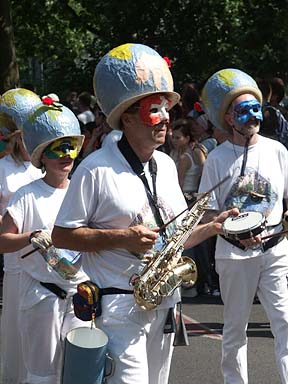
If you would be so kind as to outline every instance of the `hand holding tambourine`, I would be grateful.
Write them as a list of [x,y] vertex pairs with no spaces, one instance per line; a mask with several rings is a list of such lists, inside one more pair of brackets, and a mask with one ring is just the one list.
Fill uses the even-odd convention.
[[266,226],[266,220],[264,216],[259,212],[244,212],[236,216],[229,216],[223,223],[222,227],[223,233],[225,238],[235,241],[239,241],[244,247],[249,248],[254,247],[262,242],[260,234],[265,230]]

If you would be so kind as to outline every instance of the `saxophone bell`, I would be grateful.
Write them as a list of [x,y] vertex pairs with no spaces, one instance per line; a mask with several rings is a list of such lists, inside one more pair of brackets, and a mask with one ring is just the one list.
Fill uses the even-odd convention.
[[160,286],[159,291],[161,296],[168,296],[172,295],[175,289],[183,284],[187,284],[192,287],[196,282],[198,276],[197,271],[196,263],[190,258],[186,256],[182,256],[177,265],[173,267],[172,271],[168,271],[164,277],[163,281],[160,281]]
[[179,264],[177,264],[175,273],[179,273],[181,277],[183,283],[191,285],[193,285],[196,283],[198,276],[197,268],[196,264],[194,260],[187,256],[182,256],[181,261]]

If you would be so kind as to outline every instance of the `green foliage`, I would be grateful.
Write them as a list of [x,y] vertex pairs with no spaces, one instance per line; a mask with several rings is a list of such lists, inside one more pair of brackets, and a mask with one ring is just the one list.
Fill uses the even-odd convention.
[[16,49],[22,81],[32,80],[28,70],[28,57],[42,64],[42,78],[37,79],[42,92],[55,92],[61,94],[70,88],[92,91],[92,78],[95,67],[101,56],[113,47],[128,42],[136,42],[146,44],[154,48],[161,54],[172,59],[172,70],[177,89],[185,81],[203,81],[216,70],[226,67],[236,67],[244,70],[254,76],[277,75],[288,81],[287,61],[288,9],[287,1],[265,0],[165,0],[136,0],[50,0],[11,0]]

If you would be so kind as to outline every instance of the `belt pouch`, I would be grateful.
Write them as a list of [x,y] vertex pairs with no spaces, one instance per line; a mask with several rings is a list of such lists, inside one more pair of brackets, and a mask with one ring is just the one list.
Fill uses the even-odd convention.
[[77,287],[77,292],[73,296],[73,300],[74,312],[76,317],[83,321],[89,321],[93,320],[101,315],[102,311],[101,304],[101,291],[99,287],[94,283],[90,281],[86,281],[81,283]]

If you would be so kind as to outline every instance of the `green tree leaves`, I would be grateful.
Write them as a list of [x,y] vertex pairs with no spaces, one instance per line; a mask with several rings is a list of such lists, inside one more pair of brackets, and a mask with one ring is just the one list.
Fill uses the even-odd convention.
[[95,67],[102,55],[112,48],[122,43],[133,42],[147,44],[172,60],[172,70],[177,89],[186,81],[193,80],[201,82],[218,69],[231,66],[245,70],[253,76],[277,75],[287,81],[288,65],[287,43],[288,31],[288,1],[264,0],[157,0],[132,0],[26,0],[10,0],[13,19],[16,51],[20,69],[21,80],[31,80],[31,60],[39,66],[41,74],[35,80],[43,91],[62,93],[69,88],[92,91],[92,79]]

